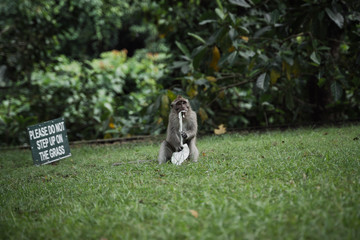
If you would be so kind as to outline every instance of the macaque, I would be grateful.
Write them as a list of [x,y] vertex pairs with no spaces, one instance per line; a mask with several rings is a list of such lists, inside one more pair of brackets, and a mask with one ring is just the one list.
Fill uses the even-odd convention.
[[[171,104],[171,108],[170,112],[169,117],[166,140],[162,142],[159,153],[158,160],[159,164],[163,164],[171,159],[173,153],[177,151],[181,151],[182,149],[180,141],[180,133],[183,138],[183,143],[188,144],[190,152],[190,159],[195,162],[197,162],[199,154],[198,150],[196,146],[197,122],[197,117],[196,113],[192,110],[188,100],[179,95]],[[183,130],[181,133],[179,130],[179,122],[178,113],[181,111],[185,111],[185,118],[183,118]]]

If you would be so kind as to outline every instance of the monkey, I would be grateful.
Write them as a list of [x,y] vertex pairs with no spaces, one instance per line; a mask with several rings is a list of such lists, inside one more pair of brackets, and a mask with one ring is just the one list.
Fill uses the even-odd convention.
[[[181,151],[182,149],[180,141],[180,133],[183,138],[184,143],[188,144],[190,152],[190,158],[193,162],[197,162],[199,154],[198,150],[196,146],[196,138],[198,125],[197,124],[197,115],[192,109],[190,105],[188,100],[179,95],[178,95],[176,99],[171,103],[170,107],[170,111],[168,124],[167,129],[166,140],[162,142],[160,148],[158,158],[158,163],[161,164],[165,163],[170,160],[173,153],[177,151]],[[179,122],[178,113],[181,111],[185,111],[183,122],[183,130],[181,133],[179,130]]]
[[[160,149],[158,157],[158,163],[161,164],[165,163],[170,160],[174,152],[183,150],[180,144],[180,133],[183,138],[184,144],[188,144],[190,152],[190,158],[193,162],[197,162],[199,155],[198,150],[196,146],[196,138],[198,125],[197,124],[197,115],[192,109],[190,105],[188,100],[179,95],[171,104],[170,107],[169,121],[168,122],[166,140],[161,143]],[[136,161],[124,162],[120,162],[112,164],[113,166],[117,166],[125,164],[136,164],[156,161],[152,160],[138,160]],[[179,130],[179,124],[178,113],[181,111],[185,111],[185,117],[183,120],[183,130],[181,133]]]

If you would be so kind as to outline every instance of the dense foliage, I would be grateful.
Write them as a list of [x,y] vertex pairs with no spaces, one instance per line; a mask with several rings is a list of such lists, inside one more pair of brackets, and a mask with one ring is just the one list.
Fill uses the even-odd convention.
[[[168,71],[160,61],[165,60],[166,45],[160,43],[155,46],[152,44],[157,36],[155,25],[147,22],[146,16],[141,15],[152,10],[148,6],[154,7],[150,1],[71,1],[67,0],[59,1],[29,1],[25,0],[7,1],[0,2],[0,24],[2,28],[0,42],[0,92],[0,144],[18,144],[27,142],[25,129],[28,125],[61,116],[65,116],[68,126],[70,139],[122,136],[129,134],[149,133],[149,124],[157,120],[143,113],[162,87],[156,82]],[[135,53],[136,48],[142,48],[146,45],[147,49]],[[122,51],[105,52],[116,48]],[[155,128],[152,132],[159,132]]]
[[65,116],[71,139],[126,136],[136,134],[157,134],[165,129],[170,101],[180,93],[190,98],[193,107],[198,113],[202,131],[212,130],[222,123],[229,128],[319,121],[359,119],[360,115],[360,11],[359,1],[321,0],[271,1],[247,0],[211,1],[190,0],[185,2],[162,1],[123,1],[117,0],[79,1],[5,0],[0,3],[0,124],[0,144],[17,144],[27,142],[24,130],[27,125],[55,118],[61,115]]
[[222,4],[218,0],[218,6],[209,18],[198,22],[212,32],[206,35],[202,32],[188,34],[199,43],[196,47],[192,46],[190,51],[184,44],[178,44],[183,54],[182,59],[174,63],[186,76],[189,96],[200,98],[204,106],[204,114],[200,114],[203,120],[210,118],[226,123],[231,127],[236,127],[251,124],[280,124],[296,122],[354,119],[359,117],[360,84],[359,73],[360,54],[359,50],[360,24],[359,3],[354,1],[287,1],[255,1],[235,0]]
[[[139,54],[131,58],[127,58],[127,50],[119,51],[114,50],[110,52],[103,52],[100,59],[94,59],[83,64],[77,61],[72,61],[64,56],[59,57],[56,64],[48,66],[45,70],[35,69],[31,74],[33,94],[30,99],[25,98],[27,93],[19,95],[19,99],[9,99],[2,102],[3,109],[7,109],[7,114],[1,118],[5,125],[1,130],[7,143],[26,142],[27,136],[23,129],[30,124],[43,120],[64,116],[66,120],[71,139],[89,139],[95,136],[116,137],[131,134],[144,134],[149,132],[148,126],[154,121],[154,112],[146,113],[149,106],[156,98],[161,87],[156,83],[167,72],[165,65],[158,62],[167,57],[163,54]],[[10,136],[14,132],[19,132],[17,136]]]

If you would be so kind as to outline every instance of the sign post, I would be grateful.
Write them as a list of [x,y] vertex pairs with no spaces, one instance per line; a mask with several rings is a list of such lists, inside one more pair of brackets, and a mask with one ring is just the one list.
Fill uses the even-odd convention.
[[41,165],[50,163],[71,156],[69,144],[65,126],[64,118],[60,118],[27,127],[33,159],[35,165]]

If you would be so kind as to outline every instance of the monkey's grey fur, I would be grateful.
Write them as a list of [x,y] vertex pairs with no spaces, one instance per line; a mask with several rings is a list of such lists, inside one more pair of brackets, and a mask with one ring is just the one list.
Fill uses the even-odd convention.
[[[196,113],[192,110],[188,100],[180,96],[178,96],[171,104],[171,108],[170,112],[169,117],[166,140],[161,143],[158,159],[159,164],[165,163],[171,159],[172,154],[176,151],[182,150],[180,144],[180,134],[183,135],[184,143],[188,144],[190,151],[190,159],[195,162],[197,162],[199,154],[198,150],[196,146],[197,122],[197,117]],[[183,130],[181,133],[179,131],[179,122],[178,113],[183,110],[186,110],[185,117],[183,120]]]

